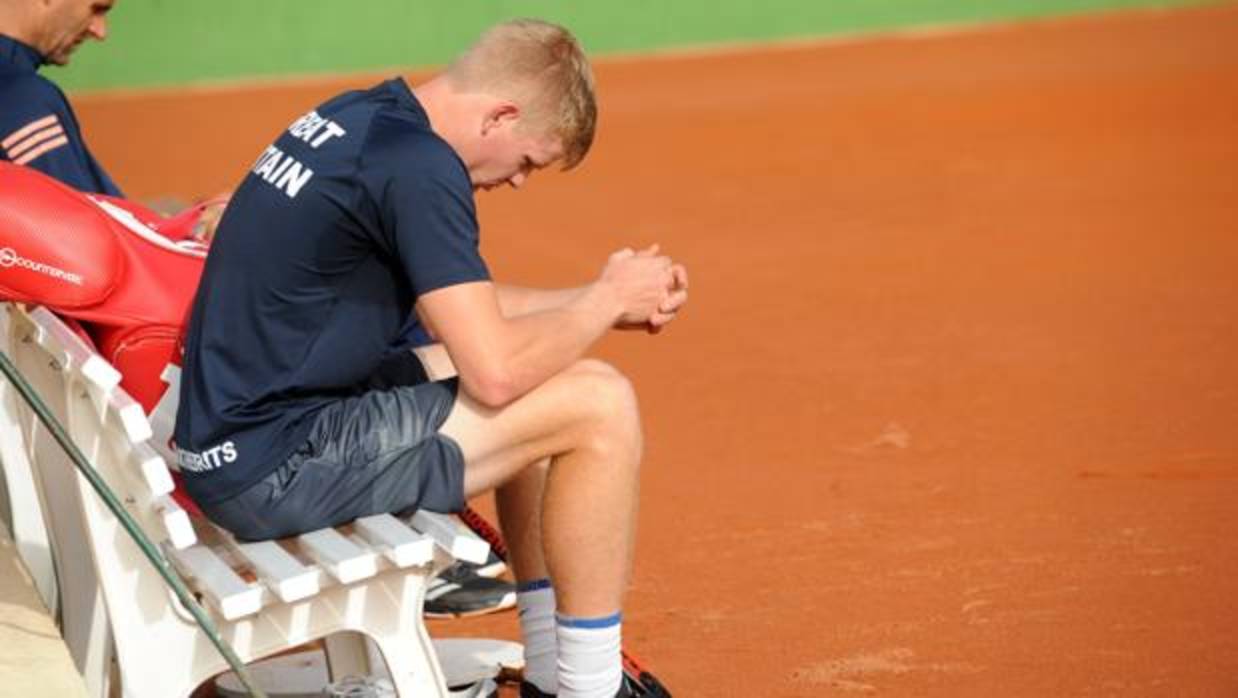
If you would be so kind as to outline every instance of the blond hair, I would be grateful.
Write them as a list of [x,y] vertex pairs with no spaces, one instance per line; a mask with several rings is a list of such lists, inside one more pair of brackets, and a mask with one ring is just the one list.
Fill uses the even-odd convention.
[[564,169],[570,169],[583,160],[591,146],[596,128],[597,110],[592,71],[579,43],[567,29],[548,22],[532,19],[515,19],[496,25],[485,32],[473,46],[448,66],[445,75],[457,88],[483,92],[515,101],[522,108],[524,123],[533,128],[545,127],[548,132],[559,137],[565,150]]

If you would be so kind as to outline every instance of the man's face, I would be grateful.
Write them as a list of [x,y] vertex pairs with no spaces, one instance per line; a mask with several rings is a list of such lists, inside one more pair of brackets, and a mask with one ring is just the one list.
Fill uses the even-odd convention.
[[40,0],[42,16],[40,35],[36,47],[46,58],[48,62],[57,65],[66,65],[73,51],[88,38],[103,40],[107,34],[106,16],[117,0]]
[[475,155],[471,160],[469,170],[474,190],[489,190],[506,184],[518,189],[534,171],[553,165],[564,156],[564,148],[559,137],[520,127],[519,112],[500,114],[484,128]]

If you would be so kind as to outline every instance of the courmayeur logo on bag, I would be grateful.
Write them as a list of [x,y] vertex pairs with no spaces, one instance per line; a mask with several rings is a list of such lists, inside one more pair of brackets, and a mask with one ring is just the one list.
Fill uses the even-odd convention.
[[0,267],[5,269],[15,267],[22,268],[79,286],[84,283],[81,275],[63,270],[53,266],[22,257],[11,247],[0,248]]

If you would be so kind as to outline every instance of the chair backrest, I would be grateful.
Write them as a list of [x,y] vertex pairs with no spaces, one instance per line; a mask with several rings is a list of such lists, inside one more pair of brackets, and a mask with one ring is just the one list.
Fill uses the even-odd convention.
[[[175,486],[166,464],[150,444],[153,433],[143,407],[119,387],[121,374],[51,312],[41,307],[26,311],[10,306],[10,321],[18,326],[17,335],[25,334],[25,341],[14,342],[14,362],[87,458],[139,522],[145,533],[158,543],[167,543],[177,550],[193,545],[197,539],[187,513],[169,497]],[[42,433],[32,424],[28,427],[36,446],[53,446],[50,436]],[[93,491],[87,499],[95,499]]]
[[[26,309],[11,303],[0,303],[5,333],[4,349],[25,379],[110,482],[155,538],[183,546],[191,544],[194,532],[184,511],[167,496],[172,483],[166,468],[149,447],[141,448],[150,431],[140,406],[118,389],[120,374],[90,348],[88,342],[44,308]],[[22,505],[42,522],[44,555],[54,562],[63,635],[79,670],[86,679],[91,696],[106,695],[109,658],[109,603],[133,603],[113,587],[112,599],[105,604],[106,583],[102,585],[95,559],[98,542],[113,545],[126,536],[112,524],[112,530],[101,530],[97,523],[106,522],[96,495],[77,473],[60,445],[6,382],[6,398],[0,406],[0,419],[17,438],[6,441],[4,452],[6,477],[11,483],[25,478],[31,485],[23,496]],[[108,443],[109,432],[131,444]],[[87,511],[95,513],[93,535]],[[29,525],[24,535],[38,537]]]

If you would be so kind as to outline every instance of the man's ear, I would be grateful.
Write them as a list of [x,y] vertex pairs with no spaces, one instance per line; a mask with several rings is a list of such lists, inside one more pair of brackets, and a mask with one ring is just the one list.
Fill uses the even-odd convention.
[[481,135],[485,136],[494,129],[506,126],[513,126],[519,121],[521,114],[519,106],[509,101],[503,101],[497,103],[486,112],[482,124]]

